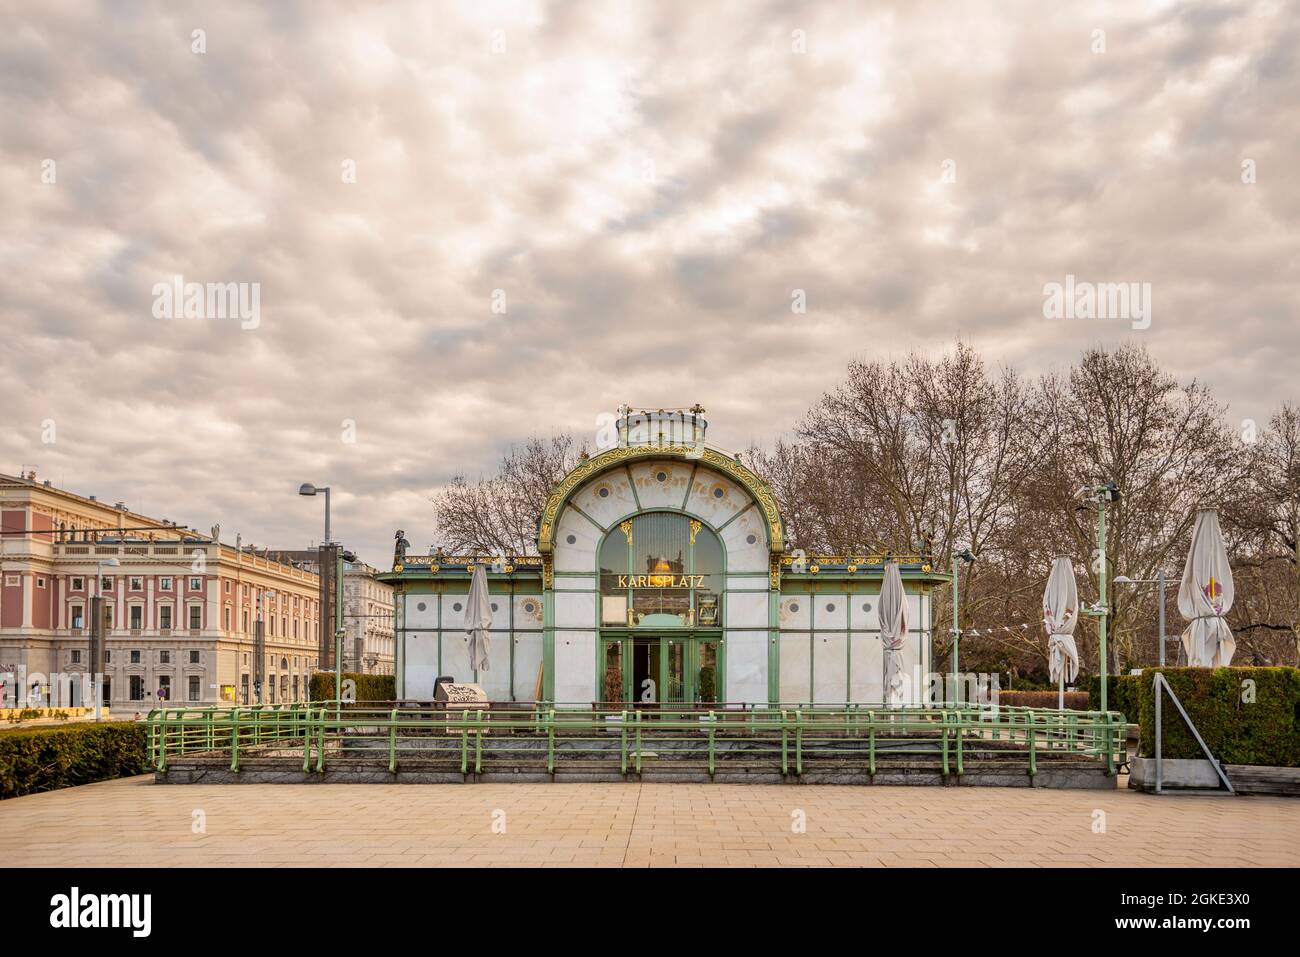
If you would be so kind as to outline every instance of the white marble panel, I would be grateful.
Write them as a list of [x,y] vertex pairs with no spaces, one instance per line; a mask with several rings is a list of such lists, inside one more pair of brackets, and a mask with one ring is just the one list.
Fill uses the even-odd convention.
[[438,604],[439,596],[434,594],[412,594],[404,596],[406,607],[405,625],[408,629],[423,628],[437,629],[438,625]]
[[821,593],[810,597],[815,603],[814,627],[819,630],[842,630],[847,628],[848,619],[847,612],[847,596],[843,594]]
[[721,534],[727,553],[728,570],[732,572],[767,571],[769,555],[765,530],[761,513],[752,508],[723,529]]
[[716,527],[721,526],[739,512],[746,508],[752,501],[747,491],[729,479],[710,469],[701,467],[696,472],[687,501],[686,510],[698,515]]
[[488,661],[488,670],[478,670],[477,683],[483,687],[490,701],[509,701],[511,689],[510,663],[510,635],[506,634],[492,635],[489,640]]
[[557,703],[590,705],[596,699],[595,674],[595,648],[596,638],[594,632],[555,632],[555,695]]
[[459,682],[473,682],[473,674],[469,661],[468,639],[463,630],[442,631],[442,674],[454,677]]
[[749,592],[727,592],[725,608],[725,626],[729,628],[750,629],[768,627],[768,592],[755,593]]
[[686,498],[687,487],[693,468],[693,463],[685,461],[665,460],[649,460],[632,465],[629,469],[636,488],[636,494],[643,509],[667,507],[679,509]]
[[517,633],[514,637],[514,689],[515,699],[519,701],[535,701],[538,671],[543,657],[543,640],[541,632],[525,633]]
[[432,700],[435,682],[439,674],[438,667],[437,633],[423,632],[412,633],[408,632],[405,639],[405,697],[412,699]]
[[781,703],[808,703],[811,699],[811,658],[809,634],[796,632],[794,633],[782,633],[779,640],[780,661],[779,682],[779,699]]
[[767,632],[729,632],[726,639],[726,696],[729,702],[742,702],[754,704],[767,704]]
[[515,595],[514,600],[514,619],[516,631],[527,630],[541,630],[543,623],[543,616],[544,612],[543,599],[542,595]]
[[810,628],[810,612],[812,596],[804,595],[783,595],[780,600],[778,608],[778,619],[781,628],[786,629]]
[[596,553],[603,531],[576,510],[565,509],[558,524],[555,541],[554,564],[555,571],[569,571],[592,572],[596,566]]
[[595,593],[557,592],[554,594],[555,624],[557,628],[592,628],[596,622],[596,597]]
[[820,704],[843,704],[847,701],[848,686],[847,633],[829,633],[818,630],[813,636],[813,702]]
[[607,529],[622,517],[636,511],[636,504],[627,474],[621,467],[603,473],[587,482],[572,496],[571,501],[597,522]]
[[878,630],[879,620],[878,604],[879,596],[877,592],[857,591],[849,599],[852,606],[852,614],[851,625],[853,631],[866,630]]
[[883,668],[882,647],[878,635],[854,634],[851,639],[852,643],[851,680],[851,700],[856,703],[879,703],[883,701]]

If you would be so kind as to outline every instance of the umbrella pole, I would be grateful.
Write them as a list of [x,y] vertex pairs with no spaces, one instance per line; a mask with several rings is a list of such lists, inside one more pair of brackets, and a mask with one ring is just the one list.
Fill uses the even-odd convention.
[[1064,660],[1062,663],[1062,667],[1058,675],[1058,710],[1064,710],[1063,698],[1064,692]]

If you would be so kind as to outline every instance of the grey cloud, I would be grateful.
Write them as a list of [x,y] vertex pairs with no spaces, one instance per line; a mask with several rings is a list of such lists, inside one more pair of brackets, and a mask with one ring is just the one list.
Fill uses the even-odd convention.
[[[625,401],[655,406],[703,401],[721,445],[771,444],[854,357],[946,348],[955,336],[1032,374],[1068,364],[1083,347],[1136,337],[1177,374],[1208,380],[1237,415],[1261,418],[1295,391],[1286,357],[1298,349],[1296,232],[1300,192],[1289,166],[1300,150],[1299,13],[1289,4],[808,3],[541,4],[516,10],[398,4],[363,10],[348,4],[10,4],[0,47],[0,313],[5,400],[0,462],[9,472],[26,463],[78,490],[271,546],[299,546],[320,536],[320,503],[293,495],[304,479],[336,486],[335,527],[372,562],[383,563],[398,525],[422,548],[434,528],[427,497],[454,474],[489,474],[509,442],[561,429],[591,439],[597,414]],[[1151,328],[1043,320],[1041,287],[1070,273],[1095,281],[1151,281],[1157,309]],[[264,316],[255,332],[207,321],[159,322],[150,314],[152,284],[178,272],[195,281],[260,281]],[[60,426],[57,445],[40,444],[40,422],[52,416]],[[790,313],[791,289],[807,290],[808,315]],[[58,185],[39,182],[42,159],[58,161]],[[1107,29],[1108,53],[1090,53],[1091,30]],[[208,54],[189,52],[193,28],[207,30]],[[1258,184],[1240,183],[1242,159],[1258,162]],[[508,314],[490,313],[494,288],[507,290]],[[342,419],[356,419],[358,443],[340,441]],[[806,31],[807,54],[790,52],[791,30]],[[956,160],[957,183],[939,183],[943,160]],[[506,31],[507,53],[490,52],[491,30]],[[342,160],[356,160],[357,183],[341,182]]]

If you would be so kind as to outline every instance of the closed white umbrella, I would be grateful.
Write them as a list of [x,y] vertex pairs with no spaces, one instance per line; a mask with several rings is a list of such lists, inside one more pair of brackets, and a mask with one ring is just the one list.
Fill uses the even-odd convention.
[[469,641],[469,654],[471,667],[477,671],[489,671],[489,642],[488,631],[492,624],[492,619],[487,578],[483,563],[474,565],[466,606],[465,619],[465,631]]
[[886,705],[892,706],[905,703],[905,677],[903,673],[903,648],[908,631],[906,610],[907,606],[900,570],[897,562],[889,562],[886,566],[879,603],[879,619],[884,661],[884,696]]
[[1178,596],[1179,611],[1189,623],[1181,637],[1190,667],[1227,667],[1235,652],[1235,640],[1225,618],[1234,601],[1234,585],[1216,509],[1206,508],[1198,511],[1192,536],[1192,540]]
[[1043,598],[1043,622],[1048,634],[1049,677],[1058,684],[1058,709],[1063,710],[1064,686],[1067,680],[1072,682],[1077,678],[1079,665],[1077,648],[1073,635],[1078,619],[1078,601],[1076,577],[1071,559],[1057,556],[1053,563]]

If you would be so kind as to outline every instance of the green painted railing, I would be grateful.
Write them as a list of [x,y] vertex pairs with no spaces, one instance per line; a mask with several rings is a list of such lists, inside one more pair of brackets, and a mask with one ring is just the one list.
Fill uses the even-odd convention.
[[169,758],[201,754],[229,760],[231,770],[239,771],[241,760],[255,757],[300,761],[304,773],[349,761],[372,765],[385,762],[390,773],[411,762],[479,775],[485,770],[580,769],[642,773],[645,761],[666,758],[716,773],[720,764],[803,775],[811,766],[863,767],[875,775],[883,760],[964,775],[970,763],[1009,762],[1034,777],[1043,760],[1080,759],[1100,762],[1111,775],[1124,760],[1126,723],[1119,713],[1017,708],[888,708],[881,706],[794,706],[729,709],[604,710],[510,704],[464,709],[320,702],[256,707],[157,709],[148,718],[149,754],[155,769],[167,771]]

